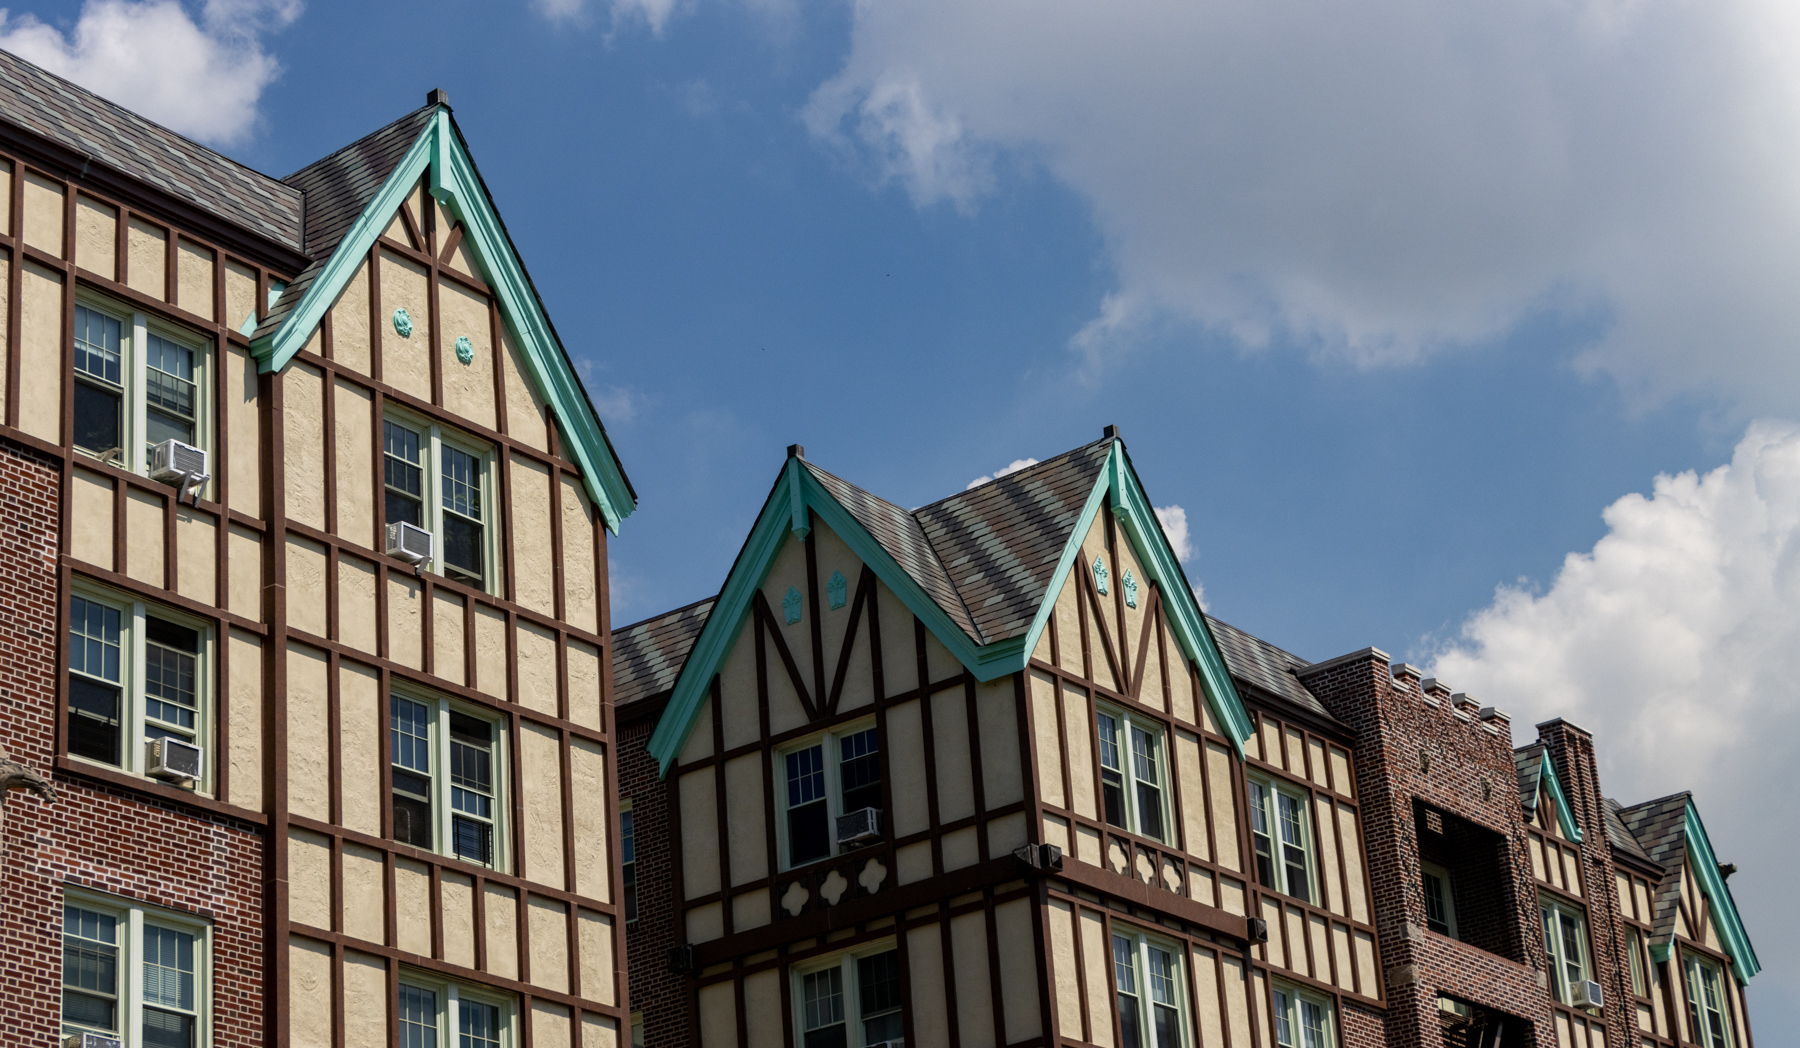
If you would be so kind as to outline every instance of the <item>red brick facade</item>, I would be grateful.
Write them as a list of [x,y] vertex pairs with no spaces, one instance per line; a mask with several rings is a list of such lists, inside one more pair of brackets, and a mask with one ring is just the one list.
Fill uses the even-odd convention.
[[670,968],[666,951],[683,938],[674,927],[674,849],[669,828],[668,785],[659,778],[656,760],[646,747],[662,703],[648,716],[633,706],[624,712],[633,719],[621,723],[618,736],[620,752],[618,772],[621,798],[631,800],[635,826],[641,828],[634,839],[637,920],[627,926],[627,958],[632,1010],[646,1015],[645,1044],[654,1048],[676,1048],[690,1044],[686,1029],[670,1026],[665,1017],[687,1015],[688,979]]

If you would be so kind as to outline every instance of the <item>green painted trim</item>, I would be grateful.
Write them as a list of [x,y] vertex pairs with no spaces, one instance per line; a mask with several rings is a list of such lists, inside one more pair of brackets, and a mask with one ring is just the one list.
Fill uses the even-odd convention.
[[1671,944],[1665,941],[1660,943],[1652,942],[1650,948],[1652,960],[1659,963],[1668,962],[1671,952]]
[[1701,887],[1709,900],[1728,953],[1732,959],[1734,975],[1741,986],[1760,971],[1760,964],[1727,884],[1719,872],[1717,861],[1704,826],[1690,796],[1685,809],[1685,829],[1689,858]]
[[637,503],[591,403],[586,396],[485,190],[447,109],[441,107],[342,240],[278,330],[251,344],[262,372],[280,372],[298,353],[368,254],[390,217],[420,178],[429,170],[431,194],[464,226],[464,242],[471,244],[482,273],[497,297],[506,327],[525,357],[527,371],[561,427],[567,449],[580,468],[587,490],[610,530],[617,534],[620,522],[634,511]]
[[1565,836],[1578,843],[1583,841],[1583,834],[1575,819],[1547,748],[1541,754],[1539,774],[1540,789],[1547,786],[1555,803],[1558,819]]

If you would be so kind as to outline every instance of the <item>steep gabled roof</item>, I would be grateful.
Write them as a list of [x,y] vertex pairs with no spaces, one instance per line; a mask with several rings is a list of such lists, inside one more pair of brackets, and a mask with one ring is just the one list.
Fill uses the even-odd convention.
[[0,51],[0,118],[225,219],[291,251],[302,252],[302,192],[239,163],[5,51]]
[[1291,670],[1308,666],[1309,662],[1214,617],[1206,617],[1233,677],[1260,688],[1330,721],[1337,720],[1301,682]]
[[1741,920],[1734,899],[1718,867],[1718,863],[1690,792],[1686,791],[1619,809],[1619,820],[1649,858],[1666,871],[1653,893],[1652,910],[1653,919],[1652,950],[1658,961],[1669,958],[1685,869],[1692,858],[1692,874],[1708,901],[1717,931],[1733,963],[1733,974],[1742,984],[1760,971],[1760,963]]
[[1652,865],[1657,865],[1623,821],[1620,815],[1621,806],[1618,801],[1611,798],[1603,798],[1607,835],[1610,844],[1615,851],[1624,853]]
[[674,684],[716,601],[711,597],[613,631],[612,661],[615,705],[621,706],[667,692]]
[[1543,742],[1536,742],[1515,750],[1515,763],[1522,803],[1528,816],[1536,814],[1539,795],[1547,789],[1553,800],[1555,811],[1564,836],[1572,841],[1581,842],[1584,838],[1583,831],[1575,819],[1547,747]]

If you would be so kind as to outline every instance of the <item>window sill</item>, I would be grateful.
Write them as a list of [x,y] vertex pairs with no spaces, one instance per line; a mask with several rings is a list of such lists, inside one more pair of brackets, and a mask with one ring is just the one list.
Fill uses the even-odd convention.
[[207,794],[170,785],[154,779],[74,756],[60,754],[55,759],[54,770],[100,781],[132,791],[258,825],[267,825],[267,817],[262,813],[223,802]]

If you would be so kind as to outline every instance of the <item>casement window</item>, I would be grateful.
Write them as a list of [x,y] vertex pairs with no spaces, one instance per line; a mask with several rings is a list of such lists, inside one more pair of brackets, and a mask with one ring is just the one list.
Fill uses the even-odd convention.
[[484,990],[410,971],[401,973],[396,1008],[399,1048],[513,1048],[517,1043],[515,1036],[515,1006],[510,998]]
[[797,1048],[866,1048],[877,1045],[899,1045],[904,1038],[899,959],[892,940],[795,968],[792,993],[796,1013]]
[[1641,933],[1635,928],[1627,928],[1627,939],[1628,964],[1633,995],[1640,997],[1648,997],[1648,991]]
[[1105,818],[1109,824],[1160,841],[1168,840],[1167,770],[1163,731],[1156,721],[1104,706],[1096,714]]
[[1277,981],[1272,988],[1276,1041],[1280,1048],[1334,1048],[1336,1041],[1334,1008],[1329,998]]
[[1266,777],[1252,776],[1247,779],[1251,827],[1259,880],[1265,887],[1310,902],[1314,901],[1312,872],[1315,865],[1307,795],[1304,791]]
[[390,414],[383,422],[385,523],[408,523],[433,534],[433,558],[425,567],[448,578],[491,593],[498,592],[498,546],[491,453],[437,425],[409,416]]
[[1458,938],[1453,886],[1449,871],[1436,863],[1423,862],[1422,867],[1422,884],[1426,909],[1427,925],[1431,930],[1454,938]]
[[110,898],[72,893],[64,900],[62,1034],[93,1033],[120,1038],[130,1048],[199,1048],[209,1042],[210,927],[203,921]]
[[840,843],[837,822],[839,816],[873,810],[874,827],[880,828],[882,796],[878,729],[866,723],[830,732],[779,752],[776,756],[776,777],[781,819],[780,833],[786,869],[837,855],[849,842]]
[[481,865],[504,869],[504,727],[499,720],[443,699],[396,692],[390,694],[390,735],[392,836],[397,841]]
[[151,449],[169,438],[205,450],[208,446],[208,356],[202,339],[182,333],[139,312],[84,299],[75,306],[73,341],[73,435],[75,448],[134,472],[147,473]]
[[1682,955],[1686,970],[1689,1025],[1693,1042],[1703,1048],[1730,1048],[1731,1044],[1724,985],[1721,967],[1712,960],[1684,951]]
[[68,646],[69,660],[68,753],[143,776],[153,771],[152,744],[165,737],[201,750],[200,779],[173,779],[204,792],[209,789],[213,762],[208,758],[212,699],[213,631],[197,620],[81,584],[70,597]]
[[1188,1044],[1185,1025],[1184,978],[1181,973],[1181,950],[1175,944],[1116,926],[1112,938],[1114,978],[1123,1048],[1181,1048]]
[[637,921],[637,899],[635,869],[634,817],[630,797],[621,801],[621,862],[623,874],[624,911],[627,924]]
[[1540,906],[1551,990],[1556,1002],[1571,1005],[1576,985],[1592,979],[1588,935],[1582,910],[1546,896],[1540,899]]

